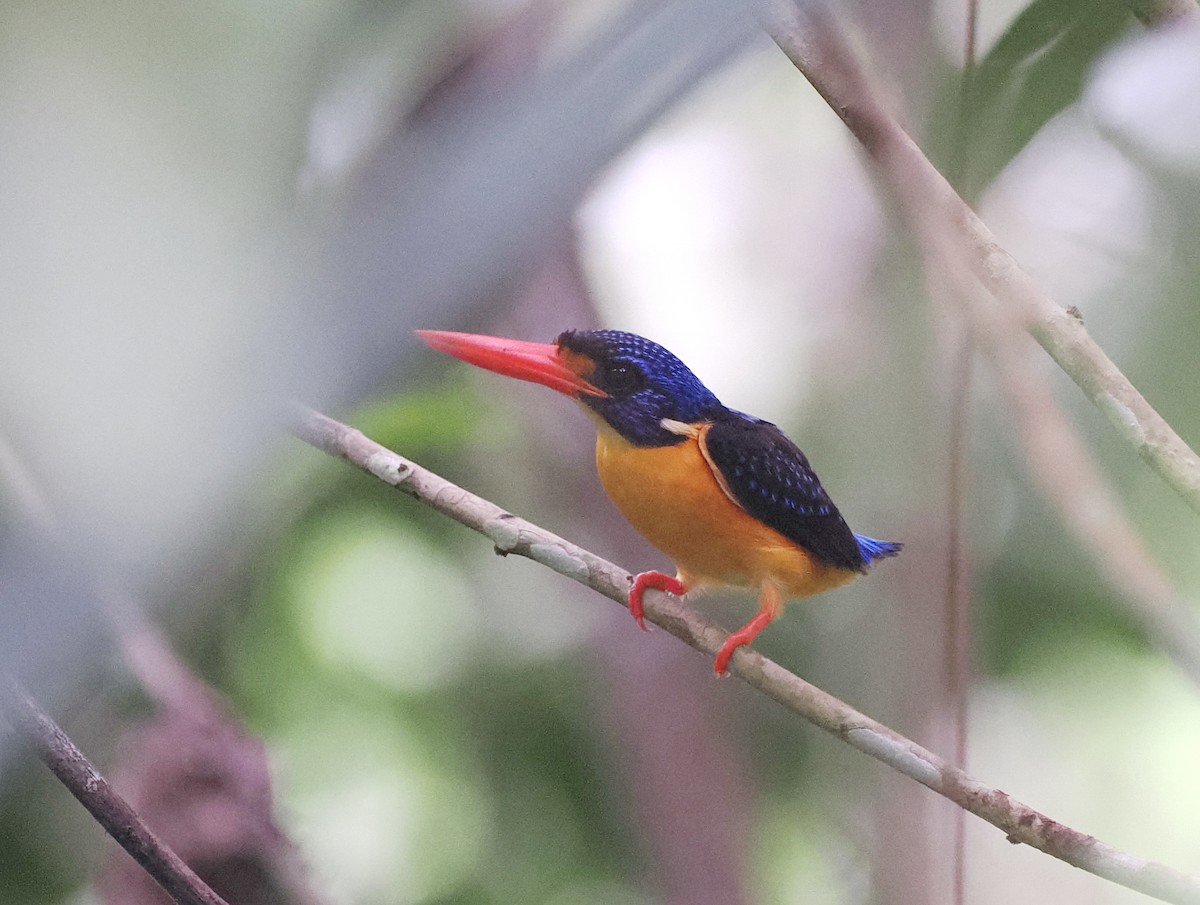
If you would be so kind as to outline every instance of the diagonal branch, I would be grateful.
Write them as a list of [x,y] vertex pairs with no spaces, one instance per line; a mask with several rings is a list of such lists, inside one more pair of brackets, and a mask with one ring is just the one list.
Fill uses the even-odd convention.
[[910,219],[934,217],[960,237],[957,249],[974,274],[993,296],[1018,314],[1028,331],[1108,419],[1115,430],[1196,512],[1200,513],[1200,458],[1138,391],[1089,334],[1077,313],[1059,306],[1019,265],[867,88],[820,0],[805,0],[803,13],[792,0],[758,0],[764,29],[855,135]]
[[178,905],[227,905],[177,854],[154,834],[138,814],[114,789],[58,726],[24,691],[8,680],[3,680],[6,687],[0,690],[4,710],[12,724],[34,749],[37,755],[118,844],[128,852]]
[[[1200,878],[1157,863],[1138,858],[1058,822],[975,779],[933,753],[870,718],[752,650],[740,647],[730,662],[730,672],[816,726],[927,787],[1002,830],[1012,843],[1025,843],[1067,863],[1153,897],[1182,905],[1200,905]],[[357,430],[311,410],[301,408],[292,428],[297,437],[332,456],[342,458],[386,483],[489,538],[500,555],[515,554],[528,557],[625,605],[632,579],[629,573],[604,559],[510,513],[372,441]],[[655,592],[645,598],[646,617],[695,649],[714,656],[727,633],[674,598]]]
[[1153,464],[1168,466],[1166,477],[1188,500],[1200,508],[1200,461],[1087,335],[1080,318],[1058,307],[1018,266],[877,99],[830,16],[816,5],[801,14],[789,0],[767,0],[773,14],[764,16],[764,26],[778,45],[844,121],[869,154],[881,178],[897,200],[926,256],[926,269],[936,291],[959,305],[978,343],[989,356],[1014,411],[1029,466],[1042,491],[1087,548],[1147,636],[1195,681],[1200,683],[1200,629],[1159,565],[1155,562],[1123,514],[1117,500],[1030,360],[1025,329],[1034,335],[1100,406],[1111,414],[1119,408],[1118,427],[1128,435],[1137,434],[1140,452]]
[[[60,728],[20,689],[0,675],[0,717],[5,714],[51,771],[130,855],[133,863],[114,858],[98,882],[103,896],[124,895],[133,887],[147,889],[131,872],[137,865],[178,902],[222,905],[222,901],[182,860],[203,849],[207,877],[247,889],[239,880],[250,864],[264,869],[254,873],[274,883],[291,905],[321,905],[321,900],[310,887],[292,844],[275,826],[269,799],[245,794],[267,774],[266,752],[226,710],[216,693],[193,675],[142,613],[145,606],[99,575],[90,575],[92,590],[114,625],[128,666],[156,707],[155,719],[145,724],[135,748],[144,757],[130,770],[127,756],[124,777],[135,788],[171,789],[169,794],[145,795],[137,810],[98,773]],[[0,433],[0,495],[7,491],[29,530],[64,559],[81,558],[35,478],[5,436]],[[210,822],[181,841],[179,825],[219,801],[224,814],[219,827]],[[157,838],[147,826],[170,813],[175,830]],[[240,822],[242,830],[230,833],[234,821]]]

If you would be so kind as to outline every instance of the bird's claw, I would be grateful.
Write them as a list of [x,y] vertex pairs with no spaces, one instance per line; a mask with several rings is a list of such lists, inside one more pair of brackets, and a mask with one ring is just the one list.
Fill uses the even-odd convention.
[[749,645],[772,620],[782,600],[776,596],[764,596],[764,605],[754,617],[738,630],[729,634],[716,656],[714,662],[714,671],[719,678],[727,674],[728,665],[735,651],[740,647]]
[[737,641],[731,635],[722,646],[715,657],[714,664],[714,673],[719,678],[727,677],[728,673],[728,665],[731,658],[736,649],[746,643]]
[[635,620],[643,631],[650,631],[644,620],[643,594],[645,590],[653,588],[678,596],[682,596],[686,593],[686,589],[678,579],[656,571],[640,573],[634,577],[629,594],[629,609]]

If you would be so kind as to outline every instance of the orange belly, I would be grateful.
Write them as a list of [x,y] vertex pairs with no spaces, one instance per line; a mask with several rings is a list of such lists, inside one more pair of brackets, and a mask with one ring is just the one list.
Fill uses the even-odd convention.
[[749,515],[725,494],[714,477],[696,439],[690,437],[675,446],[646,448],[632,446],[602,422],[598,427],[596,458],[599,477],[608,495],[638,532],[673,560],[686,587],[708,584],[760,587],[769,580],[788,596],[809,596],[846,583],[858,573],[822,564],[791,540]]

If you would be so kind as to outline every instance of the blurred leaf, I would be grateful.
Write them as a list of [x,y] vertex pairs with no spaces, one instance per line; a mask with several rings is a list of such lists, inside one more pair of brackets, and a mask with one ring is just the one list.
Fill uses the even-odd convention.
[[283,765],[281,787],[298,833],[304,839],[318,879],[334,893],[334,901],[365,903],[407,903],[440,901],[470,883],[490,848],[492,837],[492,806],[477,763],[444,714],[433,720],[391,707],[384,699],[372,703],[361,698],[336,700],[311,698],[309,712],[292,721],[276,739]]
[[959,128],[943,132],[962,144],[951,157],[964,160],[960,190],[970,197],[977,195],[1050,119],[1078,99],[1085,81],[1097,58],[1133,21],[1126,5],[1101,0],[1035,0],[1021,12],[970,76],[964,94],[955,88],[956,101],[943,105],[949,117],[963,117]]
[[[81,882],[87,867],[87,856],[93,852],[98,838],[94,825],[79,817],[78,805],[40,764],[31,758],[19,765],[8,765],[5,785],[0,796],[0,835],[5,841],[0,851],[0,905],[37,905],[65,901],[75,885]],[[64,849],[74,856],[66,860],[61,856]]]
[[[476,652],[477,618],[470,588],[456,558],[403,521],[358,507],[311,522],[282,576],[300,635],[316,661],[335,671],[350,673],[401,694],[430,691],[466,672]],[[429,618],[428,608],[436,607],[437,619]]]
[[414,448],[434,446],[459,446],[468,443],[473,438],[479,408],[477,398],[460,372],[458,377],[415,389],[407,388],[402,392],[373,401],[358,411],[352,422],[370,437],[387,446],[394,444]]
[[1024,673],[1034,664],[1059,656],[1072,645],[1099,646],[1115,649],[1143,650],[1147,642],[1125,613],[1118,609],[1107,586],[1083,568],[1070,569],[1076,554],[1062,557],[1061,567],[1033,562],[1037,557],[1020,543],[1021,552],[1012,551],[997,562],[981,597],[976,632],[979,671],[983,674],[1000,676]]
[[[1079,8],[1089,5],[1088,0],[1033,0],[1014,20],[976,69],[977,87],[981,89],[990,81],[997,84],[1006,73],[1055,43],[1077,21]],[[1114,3],[1092,5],[1116,6]],[[985,78],[990,74],[992,79]]]

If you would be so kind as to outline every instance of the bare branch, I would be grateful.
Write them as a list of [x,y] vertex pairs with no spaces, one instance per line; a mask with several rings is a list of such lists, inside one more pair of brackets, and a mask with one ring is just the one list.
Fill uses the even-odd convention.
[[[1131,855],[1058,822],[975,779],[914,742],[898,734],[752,650],[740,647],[730,663],[730,672],[811,723],[945,797],[1002,830],[1013,843],[1025,843],[1069,864],[1164,901],[1200,905],[1200,878]],[[357,430],[311,410],[301,409],[293,426],[294,435],[330,455],[339,457],[490,539],[498,553],[526,556],[626,606],[632,576],[627,571],[481,498],[372,441]],[[692,647],[711,656],[719,649],[727,633],[675,598],[656,592],[646,596],[646,617]]]
[[1089,335],[1079,315],[1058,305],[1028,276],[898,124],[869,91],[824,8],[815,2],[807,4],[803,13],[789,0],[759,0],[765,30],[844,122],[866,151],[920,234],[920,218],[935,218],[960,237],[956,250],[989,292],[1015,312],[1030,333],[1105,415],[1121,437],[1199,514],[1200,510],[1200,458],[1147,401]]
[[1110,415],[1120,405],[1119,428],[1142,439],[1139,449],[1150,461],[1172,465],[1165,474],[1189,501],[1200,507],[1200,462],[1090,338],[1077,316],[1058,307],[1028,278],[876,98],[830,17],[816,6],[802,16],[788,0],[776,0],[763,22],[774,40],[839,115],[863,145],[909,221],[927,259],[925,264],[935,292],[960,308],[978,344],[990,357],[1013,409],[1032,474],[1074,533],[1092,553],[1101,570],[1148,636],[1194,680],[1200,684],[1200,630],[1163,571],[1150,556],[1033,364],[1023,331],[1029,330]]
[[13,726],[34,749],[39,758],[93,816],[116,842],[129,853],[178,905],[228,905],[187,866],[179,856],[156,836],[127,802],[121,797],[50,717],[20,688],[6,680],[3,692],[3,703]]
[[[311,888],[293,845],[274,825],[268,764],[264,747],[230,715],[219,695],[189,671],[156,629],[143,617],[144,605],[100,576],[92,575],[92,586],[116,629],[126,662],[147,695],[157,703],[157,713],[137,730],[137,741],[118,761],[113,775],[128,797],[119,799],[142,826],[150,819],[171,846],[170,855],[206,865],[206,877],[241,902],[273,900],[281,895],[293,905],[321,905],[321,900]],[[0,492],[8,490],[30,529],[64,557],[77,556],[60,522],[29,469],[4,436],[0,434]],[[129,861],[114,851],[96,885],[104,901],[161,900],[149,879],[162,883],[139,857]],[[30,731],[46,731],[50,752],[75,750],[64,734],[40,712]],[[218,822],[194,819],[202,811],[212,812],[218,804],[224,818]],[[11,692],[22,697],[8,708],[20,714],[30,702],[24,692]],[[75,778],[54,769],[56,774],[78,798]],[[245,870],[252,863],[264,870]]]

